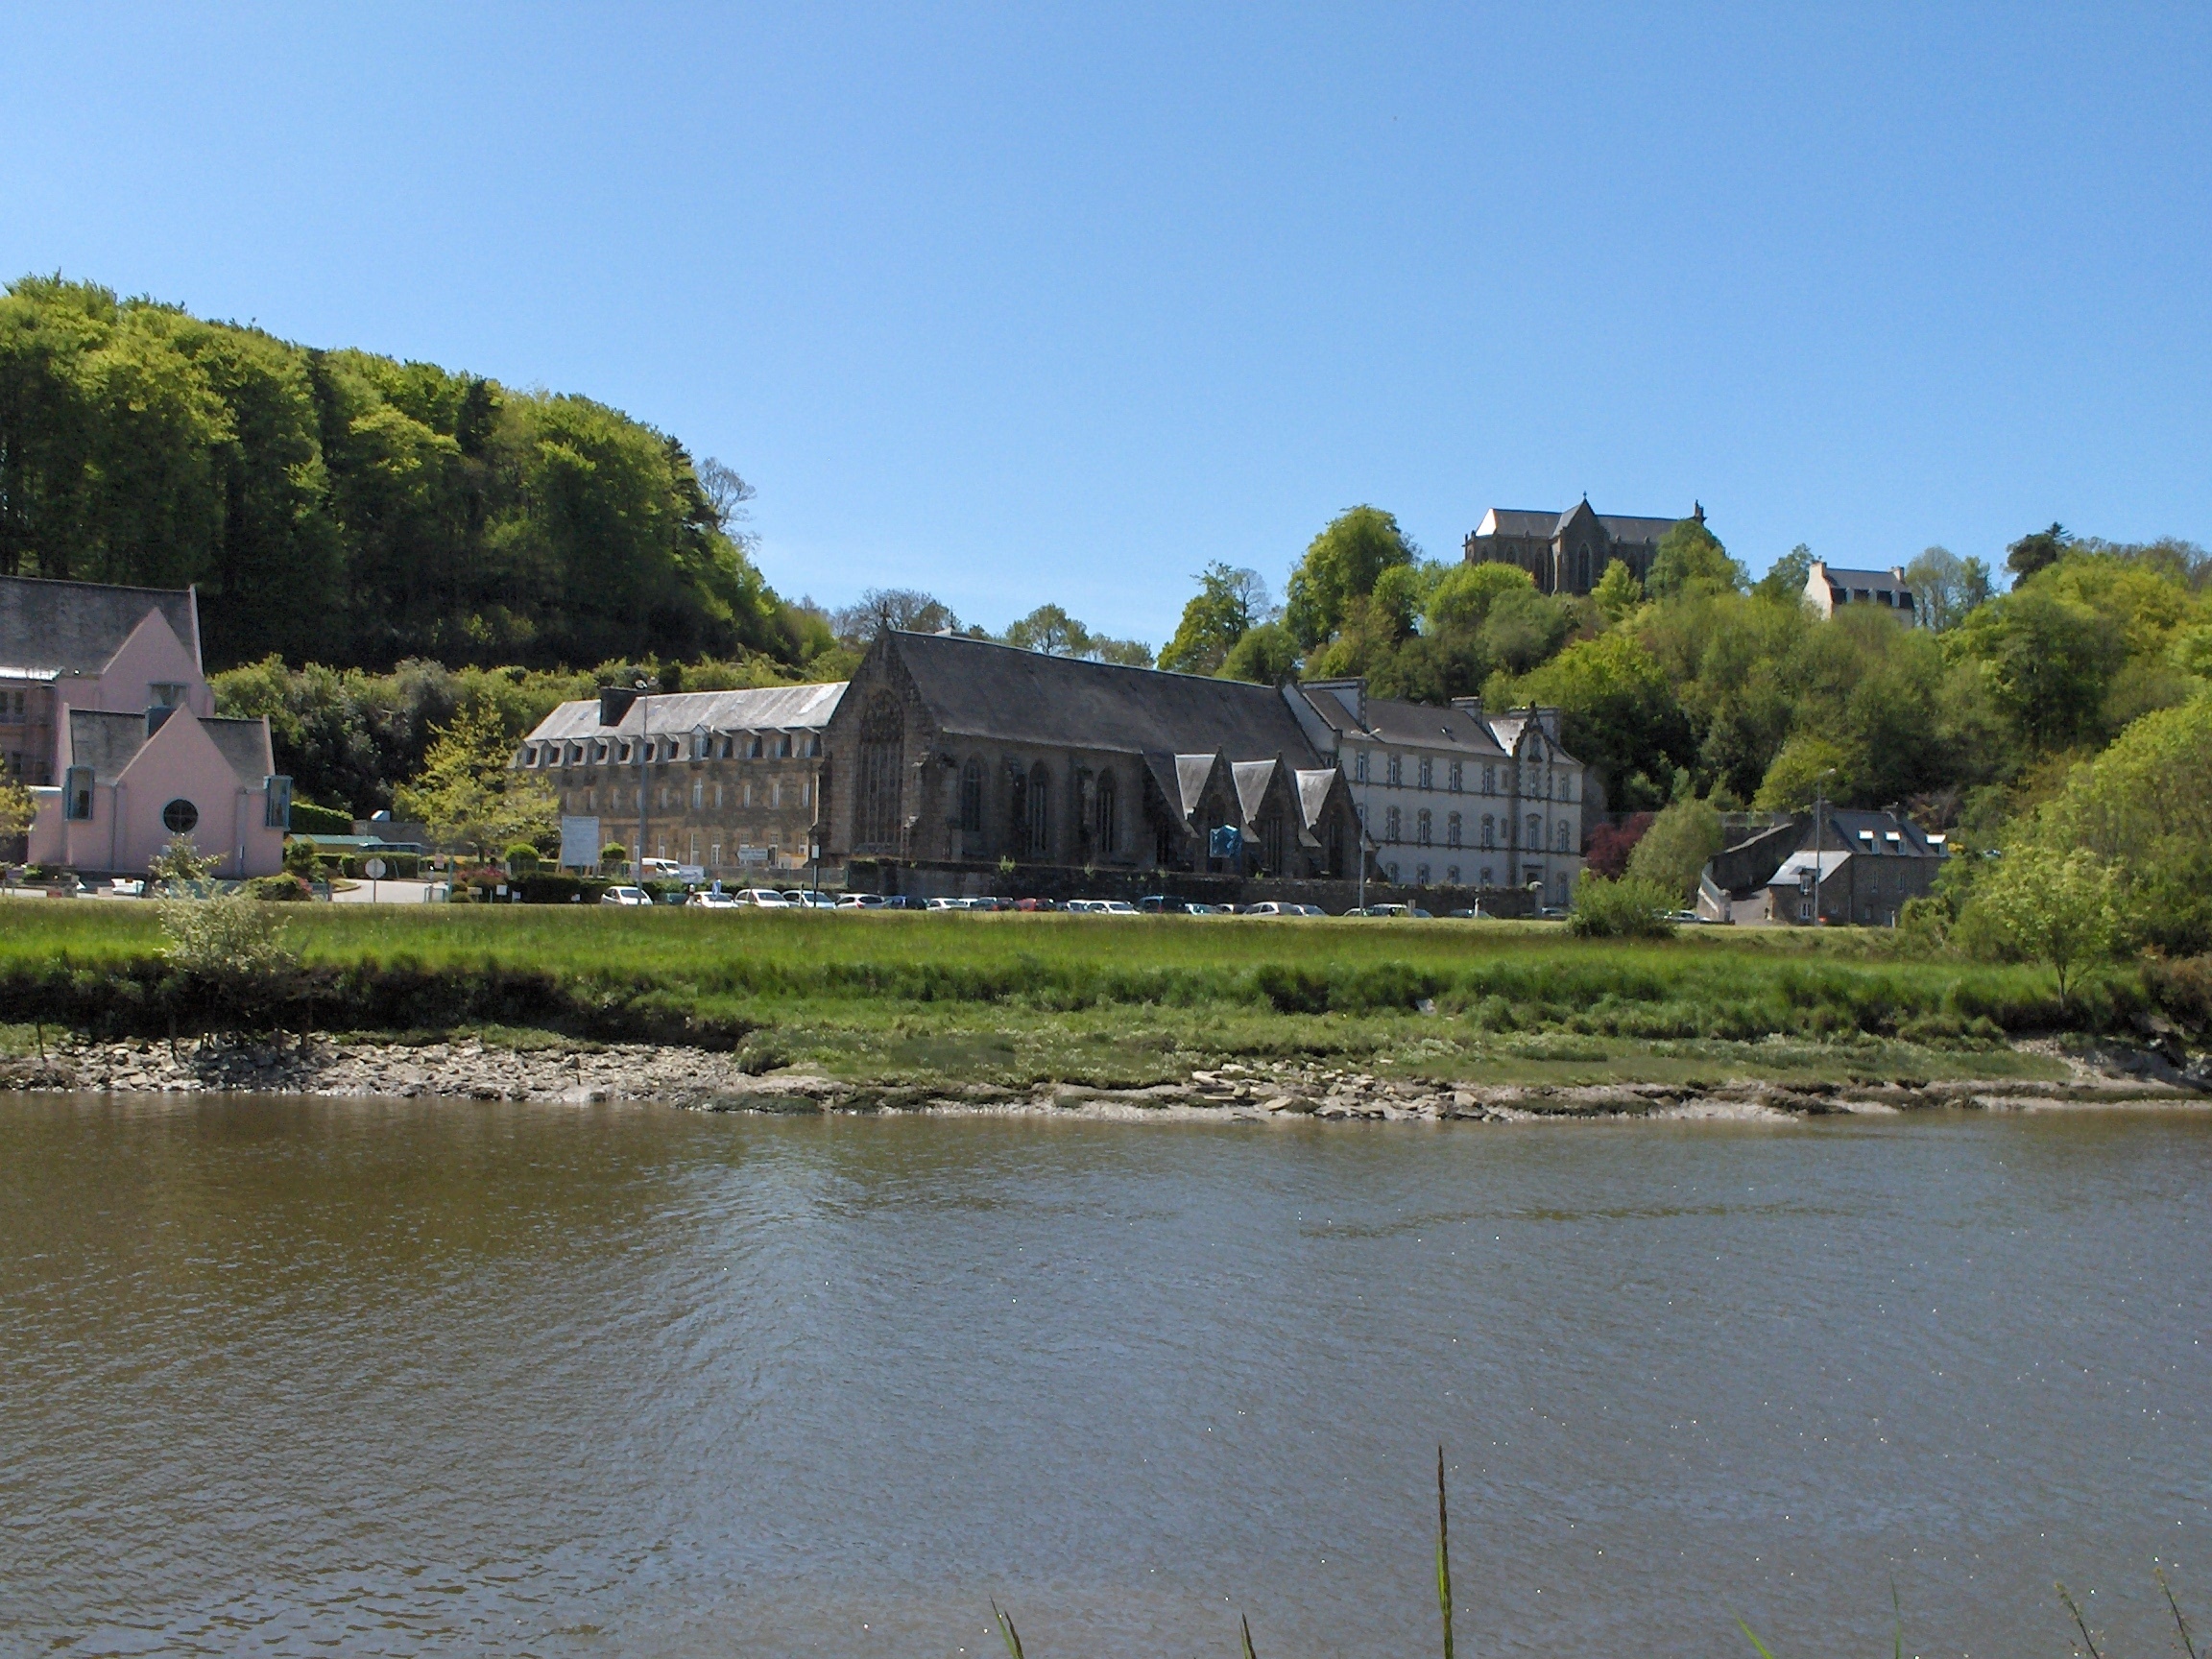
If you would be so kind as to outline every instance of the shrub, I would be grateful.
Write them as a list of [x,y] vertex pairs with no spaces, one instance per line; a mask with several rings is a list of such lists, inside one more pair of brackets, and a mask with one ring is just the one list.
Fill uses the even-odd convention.
[[353,821],[347,812],[319,805],[296,797],[292,803],[290,828],[296,831],[310,834],[347,835],[352,833]]
[[319,853],[314,842],[294,836],[284,843],[283,864],[286,871],[302,878],[311,878],[318,868]]
[[518,842],[508,847],[505,855],[505,864],[510,875],[518,878],[534,874],[540,866],[540,854],[534,844]]
[[258,1023],[274,1011],[284,986],[299,971],[299,961],[283,943],[280,922],[252,900],[237,894],[214,899],[171,899],[160,902],[160,924],[167,940],[163,953],[181,980],[186,999],[222,1026]]
[[304,902],[312,899],[312,891],[305,879],[296,873],[286,873],[252,878],[244,884],[243,891],[249,898],[268,902]]
[[609,882],[561,874],[540,872],[519,878],[514,885],[519,888],[523,903],[535,904],[579,902],[596,903],[607,889]]
[[1609,881],[1585,871],[1575,886],[1568,927],[1571,932],[1583,937],[1671,938],[1674,929],[1668,916],[1677,903],[1670,891],[1656,882],[1632,877]]

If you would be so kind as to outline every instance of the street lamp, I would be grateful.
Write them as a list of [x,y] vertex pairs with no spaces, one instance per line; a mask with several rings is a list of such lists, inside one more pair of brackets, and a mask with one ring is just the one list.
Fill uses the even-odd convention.
[[638,783],[637,790],[637,833],[633,864],[635,879],[642,888],[647,829],[647,768],[650,683],[642,677],[634,680],[634,687],[639,694],[640,734],[637,740]]
[[1824,846],[1824,786],[1827,780],[1837,774],[1838,768],[1831,766],[1815,776],[1815,842],[1814,865],[1814,920],[1815,925],[1824,924],[1824,918],[1821,913],[1820,885],[1822,875],[1820,860]]

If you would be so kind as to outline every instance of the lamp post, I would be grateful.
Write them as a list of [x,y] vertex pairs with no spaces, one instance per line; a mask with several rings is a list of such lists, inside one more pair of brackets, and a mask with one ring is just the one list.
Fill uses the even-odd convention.
[[637,743],[638,772],[637,804],[638,821],[637,842],[633,863],[635,878],[642,889],[647,830],[647,762],[649,729],[649,682],[641,677],[633,682],[639,694],[640,733]]
[[1824,788],[1826,780],[1835,775],[1838,769],[1830,766],[1815,776],[1815,842],[1814,867],[1814,919],[1816,926],[1825,924],[1821,909],[1820,886],[1823,874],[1820,861],[1824,846]]

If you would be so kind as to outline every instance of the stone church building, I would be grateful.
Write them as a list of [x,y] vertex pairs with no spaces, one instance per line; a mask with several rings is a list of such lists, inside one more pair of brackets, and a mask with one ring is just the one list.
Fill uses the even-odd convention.
[[[1299,691],[1046,655],[963,637],[883,631],[878,637],[825,728],[822,830],[826,861],[889,859],[911,865],[997,870],[1012,864],[1315,878],[1357,875],[1362,843],[1352,798],[1341,773],[1317,751]],[[1237,829],[1242,849],[1234,858],[1217,856],[1215,830]]]
[[[1647,578],[1659,542],[1679,519],[1604,516],[1595,513],[1586,498],[1564,513],[1491,508],[1478,528],[1465,539],[1462,551],[1467,564],[1504,563],[1527,571],[1541,592],[1589,593],[1612,561],[1619,559],[1640,582]],[[1693,518],[1701,525],[1705,519],[1700,505],[1694,504]]]

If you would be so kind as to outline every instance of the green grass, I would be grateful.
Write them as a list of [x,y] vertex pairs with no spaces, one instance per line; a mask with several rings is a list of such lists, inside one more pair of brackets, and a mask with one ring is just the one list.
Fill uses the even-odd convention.
[[[1693,930],[1668,941],[1576,940],[1544,924],[966,915],[712,913],[551,907],[338,906],[285,908],[286,938],[304,965],[294,1019],[326,1029],[506,1028],[500,1042],[549,1029],[603,1039],[633,1035],[733,1044],[771,1033],[779,1057],[893,1086],[968,1079],[1018,1086],[1056,1080],[1136,1086],[1173,1079],[1226,1056],[1390,1068],[1403,1076],[1537,1082],[1699,1081],[1732,1076],[1817,1080],[2042,1074],[2053,1068],[2005,1048],[2008,1032],[2111,1024],[2145,1003],[2141,974],[2113,969],[2064,1017],[2048,974],[2032,968],[1897,956],[1887,933]],[[179,1008],[152,906],[21,902],[0,906],[0,991],[6,1017],[151,1029]]]

